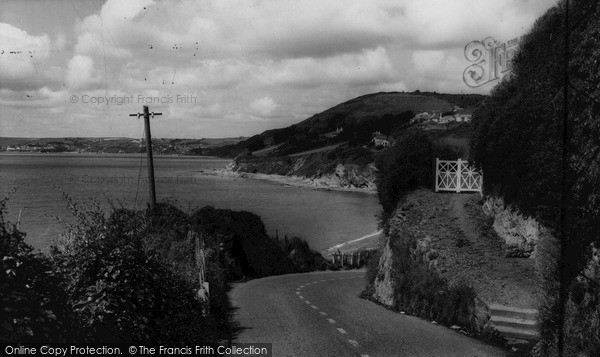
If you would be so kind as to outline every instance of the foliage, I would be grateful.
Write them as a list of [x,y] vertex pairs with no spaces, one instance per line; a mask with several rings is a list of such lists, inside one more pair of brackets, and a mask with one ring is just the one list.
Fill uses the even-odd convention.
[[0,272],[0,304],[2,311],[0,321],[0,342],[7,343],[37,343],[41,342],[56,343],[64,343],[68,340],[77,339],[77,332],[72,323],[73,317],[67,308],[67,296],[59,287],[64,279],[52,269],[52,262],[42,255],[33,252],[33,248],[24,242],[25,234],[18,229],[17,225],[5,220],[7,198],[0,200],[0,254],[2,258],[2,268]]
[[441,99],[459,106],[463,108],[468,108],[472,107],[477,106],[485,99],[485,96],[478,94],[449,94],[433,92],[422,92],[418,90],[411,93],[412,94],[430,97]]
[[296,272],[306,272],[318,270],[326,270],[328,266],[326,261],[321,254],[311,249],[306,241],[300,238],[295,236],[289,239],[286,237],[282,240],[275,238],[283,251],[291,260]]
[[[540,318],[542,337],[539,348],[543,355],[552,355],[555,351],[561,301],[558,300],[558,282],[569,287],[570,301],[567,305],[566,344],[576,354],[583,351],[598,350],[598,345],[577,346],[576,330],[582,333],[586,329],[575,329],[570,325],[576,321],[573,316],[598,307],[598,300],[582,300],[574,298],[581,272],[590,260],[592,243],[600,244],[600,154],[598,140],[600,129],[600,75],[596,67],[600,59],[600,24],[597,20],[600,15],[600,3],[596,1],[575,0],[569,1],[568,29],[565,24],[566,4],[564,0],[540,17],[521,45],[513,66],[513,74],[496,87],[474,115],[471,151],[485,174],[484,191],[504,197],[505,201],[517,207],[524,213],[538,218],[557,235],[554,249],[563,248],[555,257],[563,262],[549,267],[543,288],[544,294]],[[569,35],[569,54],[565,55],[565,40]],[[565,87],[565,63],[568,69],[568,83]],[[562,137],[565,122],[567,136]]]
[[[255,156],[240,156],[235,159],[236,164],[247,164],[248,171],[252,173],[261,172],[259,173],[270,174],[287,175],[291,174],[309,177],[317,177],[326,174],[333,174],[338,164],[351,165],[357,165],[363,168],[366,167],[373,162],[374,156],[370,149],[359,147],[355,147],[341,146],[328,151],[312,153],[304,156],[300,158],[296,157],[280,156],[276,157],[264,156],[259,157]],[[303,165],[296,165],[299,161]]]
[[365,166],[373,162],[374,158],[373,153],[369,150],[363,147],[352,147],[348,148],[344,147],[339,147],[335,149],[330,151],[325,154],[328,161],[334,162],[335,165],[340,164],[353,164]]
[[214,341],[214,335],[202,314],[202,304],[195,296],[192,283],[180,275],[168,261],[164,260],[156,250],[144,246],[144,226],[139,224],[142,213],[123,209],[114,211],[107,218],[99,209],[77,210],[78,223],[70,227],[61,244],[51,252],[56,268],[66,279],[64,287],[69,297],[69,305],[77,315],[86,341],[119,342],[135,343],[152,340],[156,343],[181,344]]
[[[0,341],[12,343],[42,342],[47,343],[96,343],[100,342],[141,343],[149,341],[167,345],[206,344],[231,337],[231,308],[227,294],[230,280],[318,269],[324,268],[324,258],[309,248],[307,243],[297,238],[292,239],[284,246],[267,236],[263,221],[256,214],[206,207],[187,213],[178,208],[174,202],[161,202],[152,210],[132,210],[112,205],[107,214],[94,199],[82,206],[63,193],[64,198],[75,219],[75,223],[65,223],[67,230],[57,245],[52,247],[49,255],[37,254],[24,242],[25,234],[3,218],[7,199],[0,201],[0,252],[3,256],[0,288],[3,313],[0,322],[2,333]],[[195,252],[195,236],[203,241],[205,256],[205,278],[210,284],[209,308],[195,296],[199,286]],[[232,245],[220,251],[219,242],[230,241]]]
[[224,265],[227,272],[228,279],[235,280],[281,274],[294,272],[293,265],[289,259],[272,239],[266,234],[266,230],[260,217],[252,213],[243,211],[237,212],[229,210],[222,210],[207,206],[196,211],[192,215],[191,219],[199,225],[207,237],[213,237],[228,245],[223,258],[228,262]]
[[381,248],[375,250],[372,257],[367,262],[365,275],[366,287],[361,296],[367,297],[372,296],[374,292],[374,282],[376,278],[380,273],[379,268],[379,264],[383,253],[383,249]]
[[378,171],[377,179],[378,195],[379,201],[383,208],[385,217],[393,211],[401,198],[414,189],[421,187],[431,187],[434,181],[435,169],[435,158],[456,159],[458,155],[451,147],[433,142],[430,137],[424,132],[413,130],[398,139],[397,143],[376,159],[376,164]]

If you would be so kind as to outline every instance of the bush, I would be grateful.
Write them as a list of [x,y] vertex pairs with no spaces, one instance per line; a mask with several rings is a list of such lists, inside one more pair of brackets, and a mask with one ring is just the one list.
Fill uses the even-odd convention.
[[283,251],[291,260],[296,272],[306,272],[318,270],[326,270],[327,266],[327,262],[320,253],[311,250],[307,242],[299,237],[293,237],[290,239],[285,238],[283,241],[278,241],[279,245]]
[[377,177],[378,197],[384,211],[384,220],[395,209],[401,198],[414,189],[421,187],[430,187],[434,184],[435,168],[435,158],[454,159],[458,158],[458,154],[450,147],[434,143],[427,134],[420,131],[410,131],[403,137],[398,139],[398,142],[383,155],[378,156],[376,163],[378,171]]
[[[63,195],[76,220],[76,224],[66,224],[67,230],[57,245],[52,247],[49,255],[34,254],[31,247],[24,243],[25,234],[4,219],[5,200],[0,201],[0,252],[3,258],[0,285],[0,299],[4,311],[0,320],[1,342],[14,343],[142,343],[149,342],[174,346],[190,344],[207,344],[230,338],[233,332],[230,318],[232,310],[228,298],[228,280],[319,269],[325,260],[319,254],[310,250],[306,242],[294,237],[285,248],[269,237],[259,216],[246,212],[237,212],[204,207],[189,214],[179,209],[171,202],[160,202],[153,210],[139,211],[112,207],[107,216],[96,201],[82,208],[64,193]],[[210,284],[210,315],[206,315],[206,303],[196,298],[196,290],[199,286],[195,255],[195,236],[203,239],[205,250],[205,278]],[[220,253],[219,243],[228,240],[232,245]],[[291,252],[298,265],[286,255]]]
[[45,256],[33,253],[33,248],[24,242],[25,234],[19,230],[15,224],[6,221],[4,217],[7,199],[1,199],[0,204],[0,254],[2,258],[2,268],[0,272],[0,303],[2,310],[0,321],[0,343],[63,343],[77,339],[78,334],[73,322],[74,317],[67,308],[67,296],[60,287],[63,281],[63,277],[52,269],[52,262]]
[[[591,305],[577,305],[576,298],[567,304],[568,296],[573,294],[581,274],[591,258],[591,244],[600,245],[600,157],[598,153],[598,133],[600,129],[600,75],[597,69],[600,53],[598,49],[600,34],[600,3],[596,1],[574,0],[569,2],[569,29],[565,24],[567,2],[563,0],[537,20],[531,31],[520,44],[520,49],[514,60],[512,75],[498,85],[474,114],[471,148],[475,162],[481,166],[485,175],[484,191],[504,197],[505,202],[519,208],[523,214],[538,218],[541,223],[555,232],[559,251],[554,258],[559,260],[556,267],[547,274],[557,275],[552,279],[544,279],[544,300],[540,309],[545,312],[540,315],[541,335],[540,348],[552,356],[561,327],[566,333],[564,340],[568,349],[575,348],[572,352],[600,349],[600,344],[574,348],[579,338],[568,325],[562,325],[561,307],[566,306],[567,315],[565,321],[574,321],[571,314],[579,315],[578,309],[590,311]],[[564,53],[567,32],[569,36],[569,56],[552,56],[548,54]],[[568,59],[568,91],[565,90],[564,59]],[[562,140],[564,122],[567,130],[566,140]],[[584,303],[600,305],[596,298]],[[588,337],[591,344],[598,340]],[[557,290],[556,284],[564,288]]]
[[199,230],[207,237],[215,241],[218,239],[228,246],[222,257],[227,261],[226,268],[228,279],[235,280],[260,277],[294,272],[293,264],[276,243],[266,233],[265,226],[259,216],[249,212],[214,209],[213,207],[205,207],[194,212],[191,219]]
[[214,334],[203,315],[201,302],[196,299],[193,284],[175,271],[174,266],[162,258],[158,251],[144,246],[144,227],[139,225],[140,213],[117,209],[107,218],[99,211],[77,211],[79,224],[70,228],[60,245],[52,250],[52,257],[58,270],[66,279],[64,287],[69,297],[69,305],[77,315],[86,342],[116,342],[139,343],[146,341],[165,344],[208,343],[215,341]]

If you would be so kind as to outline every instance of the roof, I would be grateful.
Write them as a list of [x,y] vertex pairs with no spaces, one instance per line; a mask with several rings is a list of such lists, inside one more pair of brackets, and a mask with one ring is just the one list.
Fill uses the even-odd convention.
[[473,109],[471,108],[466,108],[468,109],[460,110],[456,111],[455,114],[462,115],[472,115],[473,113]]

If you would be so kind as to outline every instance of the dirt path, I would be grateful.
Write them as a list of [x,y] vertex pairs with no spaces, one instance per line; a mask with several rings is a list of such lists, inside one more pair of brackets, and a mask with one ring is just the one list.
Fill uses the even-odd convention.
[[410,194],[404,206],[408,224],[413,232],[428,235],[431,239],[432,247],[439,252],[438,267],[441,273],[451,284],[461,282],[473,286],[480,298],[487,302],[523,308],[534,308],[536,304],[535,293],[536,279],[533,259],[515,258],[505,258],[503,242],[492,229],[490,218],[484,215],[478,194],[435,193],[428,190],[419,190]]
[[532,308],[536,306],[535,293],[535,275],[533,259],[515,258],[506,258],[503,244],[490,227],[484,225],[492,223],[483,215],[478,195],[460,194],[452,194],[450,200],[451,207],[458,224],[464,235],[471,243],[467,251],[474,256],[478,257],[481,264],[481,275],[472,275],[473,283],[478,289],[482,298],[487,301],[522,308]]
[[460,227],[463,231],[466,237],[472,242],[476,242],[479,238],[479,234],[475,228],[475,224],[471,221],[469,216],[465,209],[465,205],[471,197],[471,195],[459,194],[452,194],[451,198],[452,208],[453,212],[458,220]]

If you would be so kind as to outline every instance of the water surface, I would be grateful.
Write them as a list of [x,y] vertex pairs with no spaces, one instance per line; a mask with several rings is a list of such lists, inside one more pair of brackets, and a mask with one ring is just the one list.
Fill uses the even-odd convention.
[[[364,236],[377,230],[376,215],[380,209],[375,195],[366,193],[326,191],[286,186],[272,182],[240,178],[207,175],[202,173],[225,167],[230,160],[203,157],[155,156],[156,191],[158,200],[168,198],[176,200],[181,208],[211,206],[218,208],[250,211],[260,215],[270,235],[297,235],[305,238],[314,249],[321,250],[337,244]],[[0,153],[0,186],[3,196],[13,187],[18,187],[18,191],[8,203],[8,219],[16,221],[20,214],[20,229],[27,233],[27,242],[37,248],[46,249],[65,228],[47,215],[53,215],[69,220],[71,216],[66,207],[66,203],[54,185],[59,186],[77,202],[84,202],[90,197],[96,197],[104,207],[108,207],[108,200],[129,207],[144,207],[148,200],[148,187],[145,157],[138,155],[116,154],[46,154]]]

